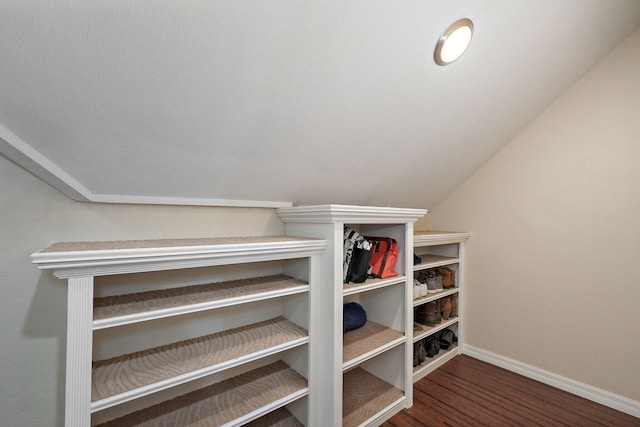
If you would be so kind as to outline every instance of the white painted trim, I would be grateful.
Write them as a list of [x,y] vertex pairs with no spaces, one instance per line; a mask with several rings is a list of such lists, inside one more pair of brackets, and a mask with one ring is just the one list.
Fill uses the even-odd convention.
[[94,194],[66,172],[5,127],[0,124],[0,152],[8,158],[32,174],[73,200],[84,202],[119,204],[166,205],[225,207],[279,208],[284,207],[290,207],[294,204],[289,201],[266,201],[210,198],[186,198],[172,197],[128,195]]
[[90,191],[59,167],[26,143],[16,135],[0,124],[0,152],[17,164],[70,198],[79,201],[90,201],[93,196]]
[[168,244],[158,247],[124,248],[93,250],[53,251],[42,251],[32,254],[32,261],[42,270],[54,270],[54,275],[59,278],[65,278],[83,276],[93,276],[174,269],[234,264],[239,263],[267,261],[288,258],[298,258],[310,256],[326,248],[327,241],[318,239],[287,239],[263,242],[233,243],[186,246],[182,244],[172,246]]
[[91,194],[91,202],[113,204],[132,204],[155,205],[176,205],[199,206],[222,207],[242,207],[265,208],[273,208],[290,207],[294,203],[287,201],[261,201],[253,200],[194,198],[162,197],[130,195]]
[[428,210],[422,209],[396,208],[390,207],[379,207],[348,205],[316,205],[312,206],[298,206],[287,208],[279,208],[276,212],[285,223],[335,223],[386,224],[413,223],[426,214]]
[[414,247],[438,245],[457,243],[461,243],[470,237],[472,233],[466,232],[431,231],[416,231],[414,234]]
[[65,425],[67,427],[82,427],[90,425],[91,417],[91,406],[92,350],[93,334],[91,326],[93,315],[93,302],[94,282],[93,277],[81,277],[68,280],[67,342],[66,349]]
[[639,418],[640,418],[640,402],[601,389],[527,364],[480,348],[465,344],[462,348],[462,353],[491,364],[522,375],[603,405]]

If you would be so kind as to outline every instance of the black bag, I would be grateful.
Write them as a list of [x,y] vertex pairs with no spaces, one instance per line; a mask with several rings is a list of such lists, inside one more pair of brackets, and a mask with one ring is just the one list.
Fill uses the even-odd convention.
[[354,230],[345,225],[344,232],[343,273],[343,281],[346,283],[362,283],[367,279],[371,269],[370,264],[372,244]]

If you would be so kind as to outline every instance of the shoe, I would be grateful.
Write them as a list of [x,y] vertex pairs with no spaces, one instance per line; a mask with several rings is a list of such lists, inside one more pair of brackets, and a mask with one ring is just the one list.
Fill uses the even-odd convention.
[[449,349],[449,348],[454,342],[455,335],[452,330],[446,329],[442,331],[441,331],[439,339],[440,345],[441,348],[445,350]]
[[424,339],[425,345],[424,343],[426,353],[426,357],[432,358],[439,353],[440,349],[439,333],[434,334]]
[[422,263],[422,259],[414,253],[413,265],[418,265]]
[[451,314],[450,312],[451,317],[456,317],[458,314],[458,305],[457,294],[453,294],[448,298],[450,299],[451,307]]
[[413,294],[413,299],[416,299],[420,297],[421,295],[421,283],[416,279],[414,279]]
[[455,288],[455,271],[447,267],[438,267],[436,270],[439,275],[443,278],[443,288],[446,289]]
[[426,359],[426,351],[424,345],[424,341],[422,340],[421,339],[418,343],[418,364],[422,364]]
[[441,300],[439,299],[435,301],[435,314],[436,322],[439,323],[441,322],[442,318],[442,307]]
[[430,294],[438,292],[437,288],[436,277],[435,275],[430,274],[430,270],[426,271],[428,272],[423,272],[419,274],[418,279],[420,282],[425,284],[427,289],[427,293]]
[[419,323],[424,324],[428,326],[435,326],[437,323],[435,309],[436,303],[432,301],[417,307],[414,316],[415,321]]
[[446,297],[442,298],[441,306],[442,312],[442,319],[447,320],[451,315],[452,305],[450,299],[450,297]]

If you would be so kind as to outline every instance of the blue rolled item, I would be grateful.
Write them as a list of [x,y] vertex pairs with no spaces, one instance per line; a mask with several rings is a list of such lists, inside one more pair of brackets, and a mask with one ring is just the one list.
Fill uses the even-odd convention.
[[343,333],[360,328],[366,323],[367,319],[366,313],[363,307],[359,304],[355,302],[351,302],[343,305]]

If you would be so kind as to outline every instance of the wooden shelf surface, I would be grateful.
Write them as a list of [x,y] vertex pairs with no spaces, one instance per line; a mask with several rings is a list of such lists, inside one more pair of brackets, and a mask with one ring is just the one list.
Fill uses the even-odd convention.
[[187,426],[230,426],[243,425],[250,421],[256,420],[256,426],[271,425],[268,419],[261,421],[259,417],[266,415],[303,396],[308,394],[307,380],[281,360],[272,364],[246,372],[235,377],[124,416],[100,425],[100,427],[143,426],[163,427]]
[[343,382],[343,427],[351,427],[358,426],[373,418],[377,418],[381,413],[397,404],[405,398],[404,393],[390,384],[371,374],[363,369],[359,367],[344,373]]
[[304,425],[292,414],[285,408],[280,408],[245,425],[245,427],[304,427]]
[[459,351],[457,344],[453,344],[446,350],[440,350],[438,354],[431,358],[427,358],[423,363],[413,368],[413,381],[414,383],[420,379],[421,379],[457,355]]
[[308,331],[280,316],[273,319],[209,335],[104,360],[93,362],[92,377],[92,411],[96,411],[199,378],[262,357],[304,344],[309,343]]
[[426,303],[432,301],[448,296],[455,294],[459,292],[459,287],[444,289],[440,292],[430,293],[422,297],[417,298],[413,300],[413,306],[415,307]]
[[343,283],[343,295],[345,296],[353,294],[367,291],[384,287],[391,286],[399,284],[404,284],[405,280],[405,275],[399,275],[393,277],[381,279],[368,279],[362,283]]
[[371,321],[367,321],[363,327],[348,332],[343,335],[343,369],[347,369],[362,361],[374,356],[405,341],[405,337],[403,333]]
[[418,256],[421,258],[421,263],[413,266],[413,270],[418,271],[426,269],[444,266],[459,263],[460,261],[459,257],[450,257],[438,255],[430,254],[423,254]]
[[178,315],[211,309],[309,291],[309,283],[284,275],[269,276],[181,287],[105,297],[94,299],[93,328],[95,330],[132,323]]
[[453,325],[458,323],[459,319],[457,315],[446,320],[442,320],[441,322],[434,326],[430,326],[416,322],[414,322],[413,342],[417,342],[421,339],[423,339],[432,334]]

